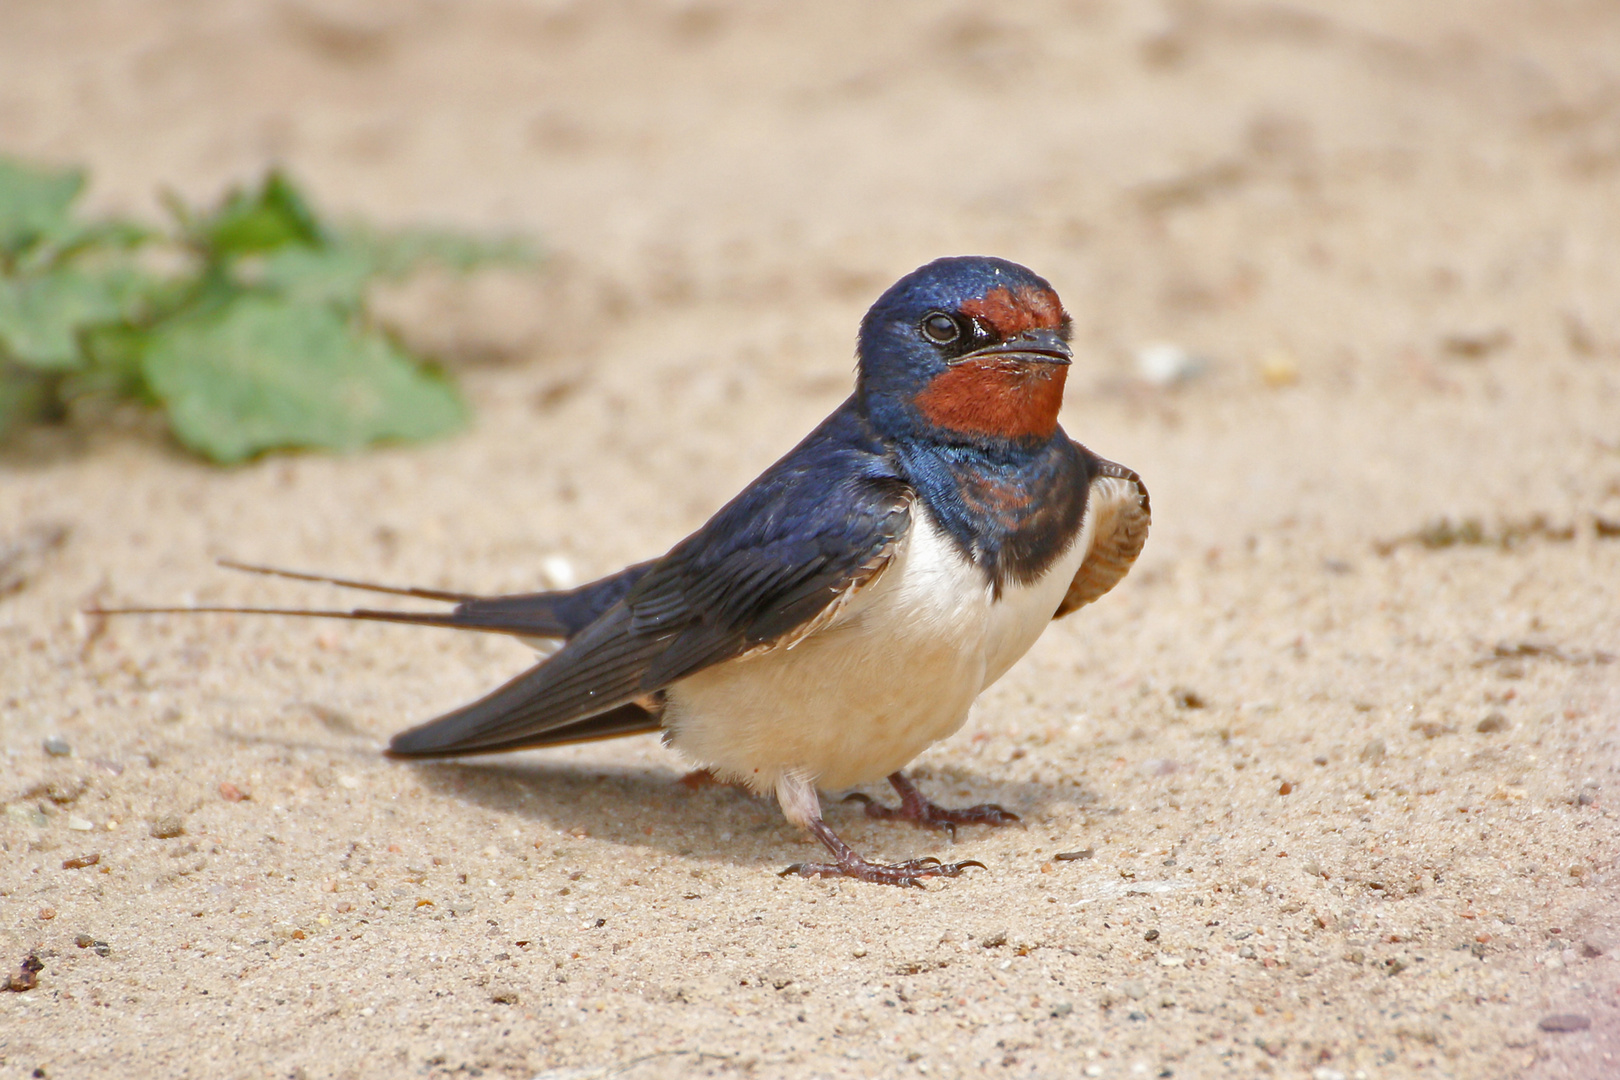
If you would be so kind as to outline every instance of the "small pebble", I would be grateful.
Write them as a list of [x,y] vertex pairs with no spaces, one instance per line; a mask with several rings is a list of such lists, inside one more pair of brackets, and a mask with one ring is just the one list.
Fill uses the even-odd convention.
[[1476,725],[1476,732],[1489,734],[1506,730],[1509,725],[1505,715],[1499,711],[1492,711]]
[[76,815],[70,815],[67,820],[67,829],[74,831],[91,831],[95,828],[92,822]]
[[174,838],[185,834],[185,829],[181,818],[177,815],[168,815],[152,822],[150,826],[150,836],[159,839]]
[[1094,848],[1088,848],[1082,850],[1056,853],[1053,857],[1056,861],[1073,861],[1093,858],[1095,853]]
[[1570,1033],[1588,1030],[1591,1026],[1591,1020],[1588,1016],[1573,1014],[1555,1014],[1543,1018],[1537,1025],[1543,1031],[1554,1033]]
[[1369,764],[1380,764],[1384,759],[1387,752],[1386,744],[1380,739],[1372,739],[1362,749],[1359,755],[1361,762]]
[[66,757],[71,755],[72,751],[70,744],[64,739],[59,736],[50,736],[43,740],[43,749],[47,755],[55,757]]
[[1154,386],[1165,387],[1189,381],[1203,374],[1208,367],[1207,363],[1180,346],[1169,343],[1154,343],[1138,348],[1136,355],[1137,373],[1142,380]]
[[569,589],[578,583],[578,578],[571,561],[565,556],[554,554],[542,558],[540,562],[540,571],[542,582],[548,589],[557,590]]
[[105,957],[110,956],[111,948],[107,942],[95,939],[86,934],[80,934],[75,936],[75,944],[80,948],[91,948],[98,956]]
[[1152,942],[1158,940],[1160,936],[1160,932],[1156,929],[1151,929],[1146,931],[1143,936],[1145,941]]
[[225,801],[236,803],[251,798],[247,793],[228,781],[219,783],[219,794]]
[[1512,343],[1512,335],[1504,328],[1497,327],[1449,333],[1441,338],[1441,349],[1452,357],[1468,360],[1478,360]]
[[22,962],[18,972],[9,976],[1,989],[13,992],[26,992],[35,988],[38,984],[38,973],[45,968],[35,953],[30,953]]
[[1264,354],[1259,360],[1258,367],[1262,379],[1269,387],[1278,388],[1293,385],[1299,381],[1300,367],[1297,358],[1290,352],[1280,349],[1274,349]]
[[100,853],[91,853],[67,859],[61,864],[63,869],[77,869],[90,867],[99,864],[101,857]]
[[1176,687],[1171,692],[1172,699],[1177,706],[1184,709],[1201,709],[1206,707],[1208,703],[1206,699],[1195,690],[1185,687]]
[[39,910],[38,917],[42,920],[48,921],[55,918],[57,913],[55,909],[51,907],[43,907]]

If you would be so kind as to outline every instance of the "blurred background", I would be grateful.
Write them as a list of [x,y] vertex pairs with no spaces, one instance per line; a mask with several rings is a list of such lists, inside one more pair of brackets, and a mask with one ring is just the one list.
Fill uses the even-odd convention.
[[1010,5],[473,0],[93,3],[7,4],[0,46],[0,150],[41,160],[90,166],[95,205],[157,216],[164,188],[202,202],[281,163],[327,208],[379,220],[528,231],[557,257],[544,292],[508,291],[473,314],[439,311],[427,331],[537,362],[569,363],[694,332],[755,335],[805,377],[845,373],[853,318],[898,274],[943,252],[991,252],[1028,263],[1057,283],[1098,366],[1123,371],[1143,344],[1166,340],[1208,357],[1234,384],[1267,370],[1275,381],[1385,379],[1445,382],[1455,364],[1501,351],[1561,358],[1613,352],[1620,328],[1610,280],[1620,159],[1620,22],[1607,2],[1246,3],[1098,0]]
[[[520,378],[472,383],[474,397],[525,395],[537,425],[578,420],[556,412],[576,397],[624,392],[639,407],[649,385],[692,420],[746,401],[793,417],[759,429],[776,450],[847,391],[853,326],[869,301],[901,272],[942,253],[989,252],[1029,264],[1054,282],[1075,318],[1084,364],[1075,374],[1069,426],[1084,441],[1086,395],[1116,396],[1173,424],[1182,393],[1220,398],[1305,388],[1341,399],[1357,425],[1427,428],[1434,420],[1395,411],[1429,399],[1484,405],[1549,388],[1513,373],[1559,367],[1578,380],[1600,365],[1610,395],[1620,328],[1612,257],[1620,238],[1620,19],[1606,2],[1247,3],[1098,0],[1013,5],[475,0],[7,4],[0,40],[0,151],[38,161],[89,166],[91,208],[159,219],[164,190],[203,204],[281,164],[325,210],[387,224],[428,223],[537,237],[551,255],[542,274],[487,275],[469,286],[425,282],[380,303],[411,341],[459,366],[521,365]],[[1463,440],[1513,438],[1509,411],[1456,432]],[[1461,483],[1470,471],[1466,453],[1441,471]]]
[[[1342,464],[1333,442],[1380,428],[1361,513],[1400,514],[1379,500],[1380,474],[1425,455],[1442,491],[1471,482],[1475,448],[1518,436],[1530,447],[1571,430],[1557,409],[1526,418],[1520,398],[1565,386],[1577,411],[1600,399],[1611,417],[1620,319],[1612,254],[1620,244],[1620,20],[1607,2],[1257,3],[1086,1],[1017,4],[476,1],[73,2],[8,5],[0,17],[0,152],[91,169],[90,208],[158,219],[164,190],[203,204],[281,164],[323,209],[388,225],[427,223],[536,237],[551,256],[542,274],[486,274],[470,285],[422,282],[379,303],[412,342],[460,367],[518,366],[522,373],[469,378],[488,426],[491,400],[524,400],[523,426],[577,428],[581,397],[708,426],[744,402],[755,421],[729,422],[757,440],[714,484],[742,480],[847,392],[854,324],[871,299],[902,272],[943,253],[989,252],[1029,264],[1054,282],[1074,316],[1083,363],[1075,373],[1067,426],[1087,442],[1087,400],[1108,397],[1173,427],[1187,397],[1235,406],[1259,430],[1237,453],[1248,460],[1301,441],[1322,451],[1299,491],[1316,490]],[[1403,529],[1428,512],[1490,513],[1545,464],[1535,452],[1522,473],[1476,503],[1446,494],[1390,523]],[[650,467],[685,476],[689,457],[628,425],[622,434]],[[1339,407],[1268,409],[1263,396],[1297,388]],[[1454,429],[1437,444],[1434,416],[1409,410],[1438,405]]]

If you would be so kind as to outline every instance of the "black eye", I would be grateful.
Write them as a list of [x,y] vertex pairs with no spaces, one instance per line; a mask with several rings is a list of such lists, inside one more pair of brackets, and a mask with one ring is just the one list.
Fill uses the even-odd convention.
[[921,325],[922,332],[930,340],[939,344],[947,344],[956,340],[960,335],[960,329],[955,319],[945,312],[932,312],[924,319]]

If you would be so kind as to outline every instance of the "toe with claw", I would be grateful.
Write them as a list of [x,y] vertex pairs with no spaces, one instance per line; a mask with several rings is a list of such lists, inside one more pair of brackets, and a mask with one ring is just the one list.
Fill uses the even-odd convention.
[[868,817],[886,820],[907,820],[924,827],[946,830],[954,839],[956,826],[965,824],[1004,825],[1019,821],[1019,816],[994,804],[982,804],[970,807],[954,809],[939,806],[927,799],[903,773],[897,771],[888,778],[902,799],[900,807],[888,807],[861,793],[851,793],[845,800],[863,803]]
[[[780,876],[847,878],[880,884],[922,888],[925,878],[960,876],[968,867],[988,868],[976,859],[950,863],[931,857],[890,864],[869,862],[842,840],[822,819],[819,798],[812,782],[802,774],[789,772],[777,779],[777,795],[787,818],[817,839],[833,857],[831,862],[793,864],[780,872]],[[901,810],[893,811],[868,803],[868,811],[875,817],[902,817],[942,827],[953,827],[958,821],[1000,824],[1017,818],[997,807],[983,806],[964,811],[946,811],[927,802],[900,772],[889,777],[903,799]],[[932,818],[925,817],[922,807],[935,812]]]
[[779,872],[779,876],[824,877],[845,877],[873,883],[922,888],[922,879],[933,877],[957,877],[968,867],[985,868],[984,864],[976,860],[968,860],[954,863],[944,863],[936,858],[930,857],[893,864],[872,863],[851,852],[851,858],[835,863],[796,863]]

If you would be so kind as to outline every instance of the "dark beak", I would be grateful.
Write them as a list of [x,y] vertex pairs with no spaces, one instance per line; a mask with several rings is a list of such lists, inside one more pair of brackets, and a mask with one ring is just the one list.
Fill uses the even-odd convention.
[[1072,361],[1072,350],[1057,330],[1043,329],[1031,329],[1004,341],[967,354],[961,357],[958,362],[981,358],[994,358],[1026,363],[1069,365]]

